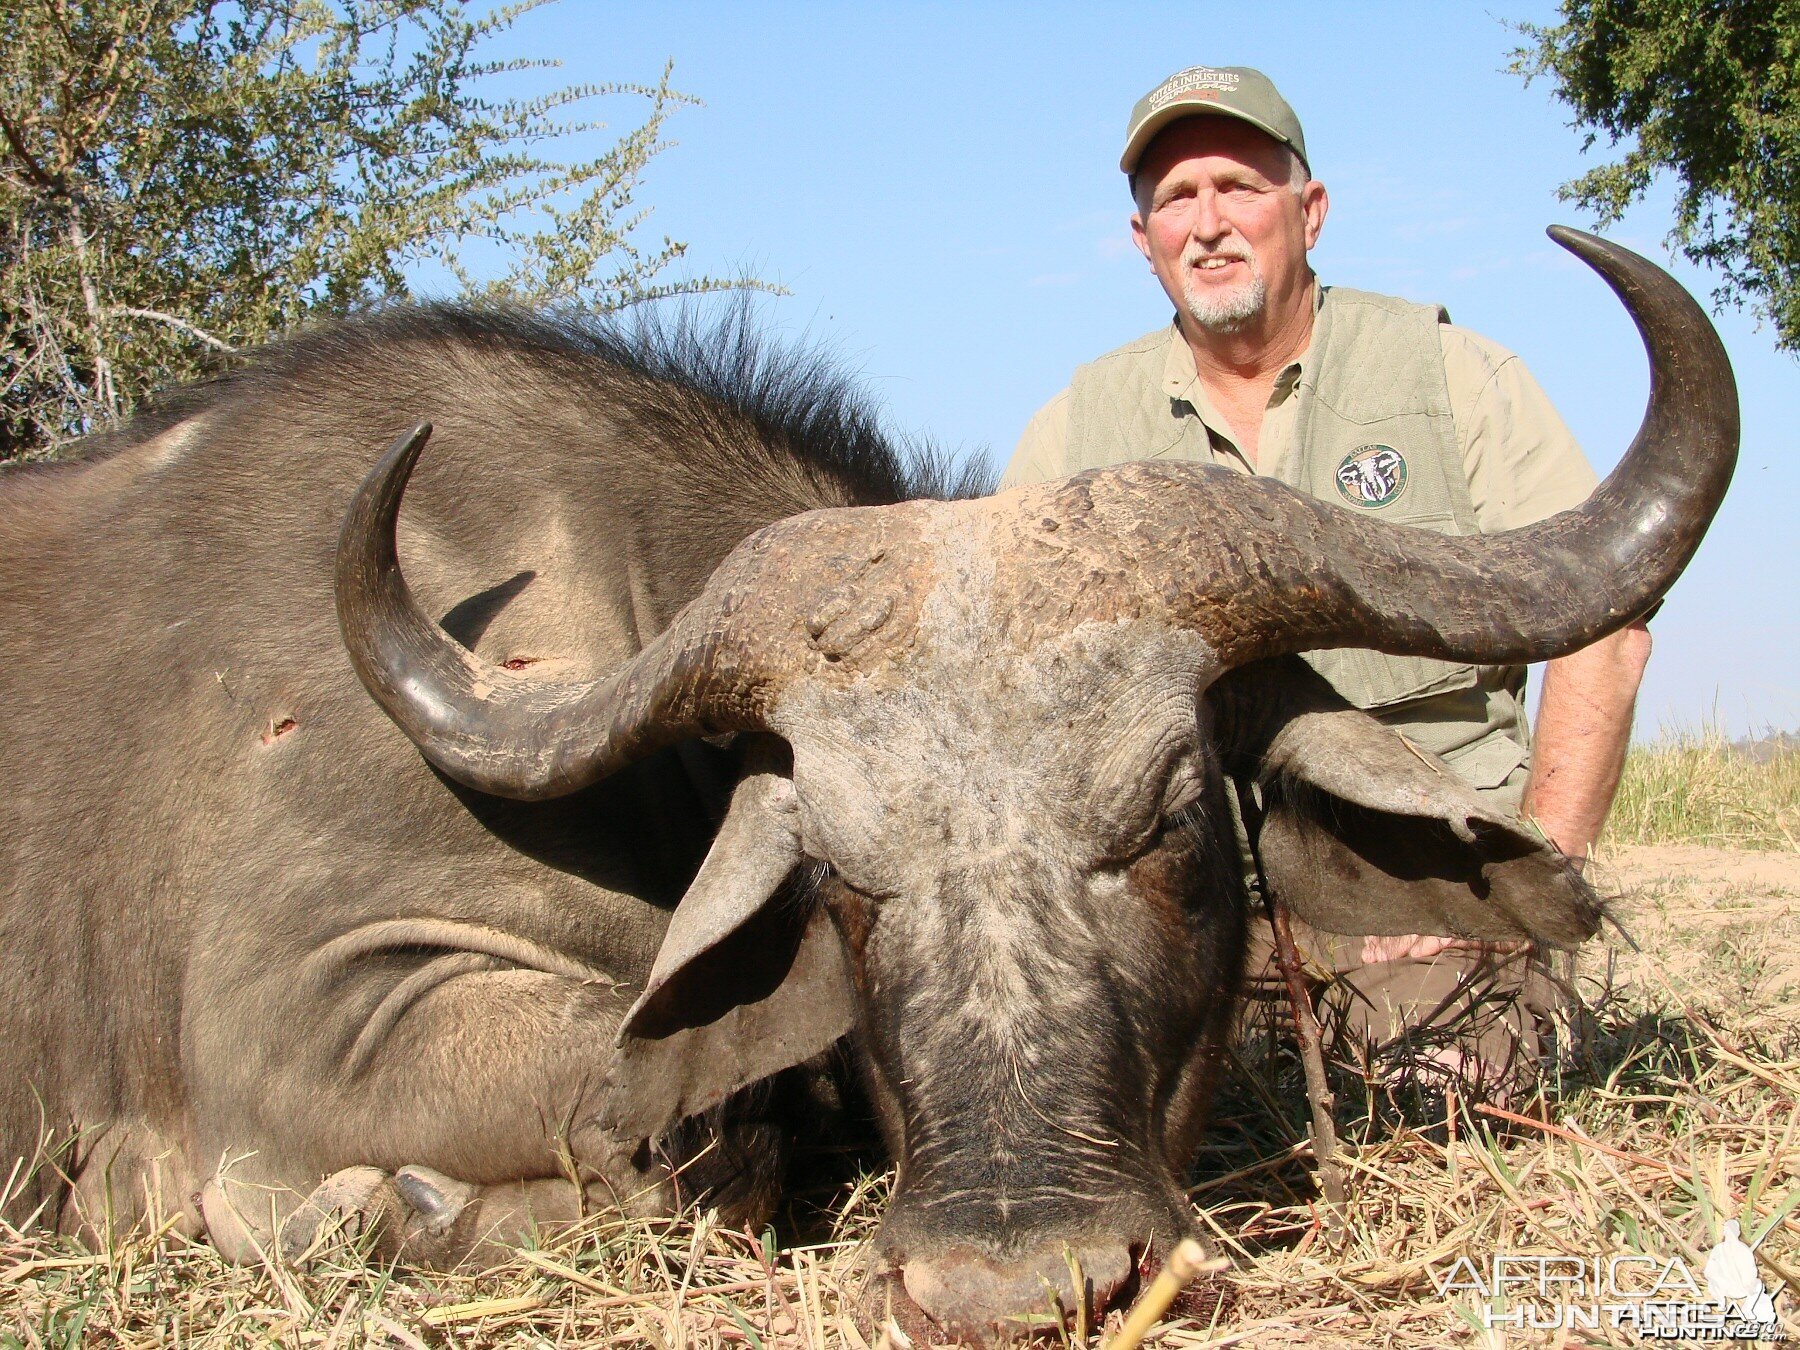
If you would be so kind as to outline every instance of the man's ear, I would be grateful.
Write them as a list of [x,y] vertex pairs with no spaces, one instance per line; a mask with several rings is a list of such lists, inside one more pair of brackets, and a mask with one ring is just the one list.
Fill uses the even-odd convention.
[[1595,934],[1600,916],[1599,900],[1566,860],[1534,832],[1482,800],[1449,766],[1350,705],[1297,657],[1245,666],[1220,680],[1207,694],[1229,772],[1260,789],[1263,819],[1257,842],[1263,873],[1273,895],[1315,927],[1346,935],[1426,934],[1488,940],[1531,940],[1570,947]]
[[1151,255],[1142,210],[1132,212],[1129,223],[1131,235],[1133,242],[1145,260],[1149,262]]
[[824,1052],[852,1028],[856,1015],[848,959],[824,907],[810,903],[796,874],[802,859],[793,782],[778,751],[763,745],[752,753],[713,845],[673,917],[643,992],[621,1023],[600,1123],[623,1137],[656,1138],[682,1119],[709,1109],[737,1090]]
[[1329,196],[1324,184],[1315,179],[1309,179],[1302,189],[1301,196],[1303,214],[1306,222],[1305,231],[1305,244],[1309,251],[1317,245],[1329,210]]

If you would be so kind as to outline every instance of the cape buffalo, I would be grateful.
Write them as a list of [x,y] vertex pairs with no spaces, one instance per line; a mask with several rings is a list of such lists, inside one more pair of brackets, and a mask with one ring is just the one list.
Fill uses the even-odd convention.
[[[1224,806],[1227,773],[1261,785],[1263,863],[1276,893],[1320,928],[1576,943],[1595,930],[1595,897],[1562,860],[1284,655],[1349,644],[1457,660],[1518,663],[1570,652],[1645,612],[1685,565],[1726,488],[1737,448],[1735,391],[1723,352],[1699,308],[1652,264],[1591,236],[1554,232],[1620,293],[1646,337],[1654,379],[1644,428],[1618,469],[1583,507],[1511,534],[1464,538],[1384,526],[1266,481],[1184,464],[1135,464],[985,498],[933,501],[851,403],[814,375],[756,363],[752,348],[443,310],[395,313],[292,340],[95,442],[78,461],[0,478],[0,822],[0,1154],[43,1162],[9,1201],[69,1228],[169,1211],[235,1254],[280,1236],[300,1248],[325,1212],[357,1211],[414,1259],[436,1262],[595,1204],[661,1209],[692,1181],[750,1220],[780,1187],[784,1084],[846,1037],[900,1172],[875,1252],[902,1292],[946,1329],[978,1335],[1068,1289],[1072,1250],[1102,1303],[1193,1222],[1182,1188],[1236,982],[1246,902]],[[436,428],[404,434],[364,483],[372,443],[425,418]]]

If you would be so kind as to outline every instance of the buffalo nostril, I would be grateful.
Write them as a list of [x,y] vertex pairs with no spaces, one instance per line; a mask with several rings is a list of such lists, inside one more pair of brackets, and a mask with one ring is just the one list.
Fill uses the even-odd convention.
[[[996,1327],[1020,1331],[1058,1322],[1084,1299],[1092,1313],[1101,1312],[1130,1277],[1134,1267],[1128,1248],[1122,1244],[1068,1248],[1061,1245],[1039,1248],[1015,1258],[996,1258],[966,1247],[954,1248],[930,1258],[905,1263],[902,1280],[908,1296],[939,1325],[959,1334],[984,1333]],[[1084,1289],[1074,1290],[1070,1254],[1079,1267]]]

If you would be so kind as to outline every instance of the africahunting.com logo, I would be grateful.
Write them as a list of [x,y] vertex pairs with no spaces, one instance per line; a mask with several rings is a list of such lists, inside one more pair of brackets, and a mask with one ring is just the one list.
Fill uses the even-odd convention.
[[1777,1286],[1762,1283],[1752,1245],[1743,1241],[1737,1219],[1724,1223],[1720,1239],[1707,1254],[1698,1281],[1683,1258],[1633,1254],[1589,1258],[1566,1255],[1496,1254],[1484,1265],[1466,1256],[1433,1267],[1428,1271],[1439,1296],[1465,1303],[1459,1310],[1464,1319],[1480,1329],[1518,1332],[1620,1329],[1650,1340],[1741,1341],[1782,1341],[1787,1337],[1774,1309]]

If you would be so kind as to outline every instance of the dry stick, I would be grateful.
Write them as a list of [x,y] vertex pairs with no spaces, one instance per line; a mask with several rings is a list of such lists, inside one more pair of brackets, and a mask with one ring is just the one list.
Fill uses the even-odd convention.
[[1129,1315],[1117,1336],[1106,1343],[1104,1350],[1135,1350],[1185,1286],[1201,1275],[1214,1273],[1229,1268],[1230,1262],[1224,1258],[1207,1258],[1203,1246],[1193,1239],[1184,1239],[1176,1245],[1167,1262]]
[[110,416],[119,415],[112,364],[106,350],[104,312],[99,300],[97,287],[91,272],[87,236],[76,199],[69,200],[68,236],[77,262],[80,285],[90,323],[97,399]]
[[1457,1182],[1458,1120],[1458,1095],[1454,1092],[1449,1092],[1445,1094],[1446,1106],[1446,1164],[1448,1177],[1453,1187]]
[[1530,1127],[1632,1164],[1646,1166],[1664,1172],[1677,1179],[1693,1182],[1692,1174],[1669,1161],[1654,1159],[1641,1154],[1625,1151],[1598,1141],[1582,1133],[1485,1103],[1477,1103],[1474,1108],[1477,1113]]
[[1273,932],[1275,955],[1286,985],[1296,1029],[1311,1110],[1313,1145],[1321,1189],[1326,1203],[1326,1225],[1333,1238],[1343,1235],[1346,1192],[1333,1115],[1336,1104],[1327,1084],[1319,1025],[1315,1017],[1286,906],[1272,896],[1265,897]]
[[1188,1198],[1193,1199],[1205,1192],[1282,1166],[1310,1148],[1310,1143],[1298,1142],[1289,1148],[1274,1156],[1208,1179],[1188,1189]]
[[[1271,893],[1265,893],[1264,900],[1271,924],[1275,957],[1285,984],[1295,1025],[1311,1111],[1312,1145],[1324,1202],[1327,1232],[1334,1240],[1344,1235],[1346,1190],[1334,1120],[1335,1103],[1327,1084],[1319,1024],[1315,1018],[1305,976],[1286,906]],[[1245,784],[1237,785],[1237,795],[1251,853],[1259,875],[1263,875],[1258,838],[1262,811]]]
[[112,316],[130,317],[160,323],[185,333],[213,349],[229,354],[236,354],[239,349],[192,323],[162,311],[125,306],[113,306],[107,313]]

